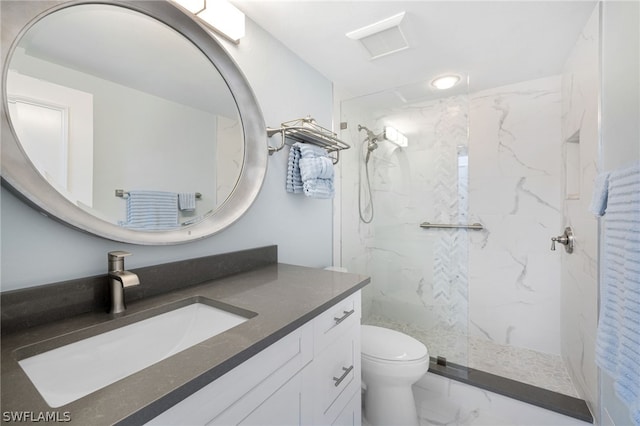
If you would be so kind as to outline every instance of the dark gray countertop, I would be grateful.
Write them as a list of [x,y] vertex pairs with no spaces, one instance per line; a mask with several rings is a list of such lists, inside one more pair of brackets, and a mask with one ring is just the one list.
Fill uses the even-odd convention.
[[[2,421],[7,423],[8,415],[25,411],[35,418],[44,414],[55,415],[62,420],[70,418],[69,423],[79,425],[142,424],[201,388],[316,316],[334,304],[365,286],[370,280],[364,276],[282,264],[273,264],[261,268],[129,303],[125,315],[114,319],[104,313],[88,313],[11,333],[2,337],[1,384]],[[50,343],[51,348],[77,340],[78,336],[86,337],[144,319],[175,307],[182,300],[201,297],[215,300],[257,313],[255,317],[229,330],[67,405],[57,408],[49,407],[16,361],[35,351],[40,351]]]

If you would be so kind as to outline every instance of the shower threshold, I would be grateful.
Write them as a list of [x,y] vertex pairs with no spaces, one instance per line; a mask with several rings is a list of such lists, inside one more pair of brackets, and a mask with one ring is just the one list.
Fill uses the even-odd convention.
[[435,374],[514,399],[565,415],[593,424],[593,418],[585,401],[578,398],[535,386],[482,371],[450,363],[443,365],[438,364],[437,359],[432,357],[430,364],[429,372]]

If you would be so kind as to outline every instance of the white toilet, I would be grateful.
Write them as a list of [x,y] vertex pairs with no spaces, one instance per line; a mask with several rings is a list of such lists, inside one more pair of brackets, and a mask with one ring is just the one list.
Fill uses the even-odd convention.
[[417,340],[400,332],[376,326],[363,325],[361,338],[362,379],[366,386],[364,404],[364,417],[371,426],[383,426],[418,425],[418,417],[412,390],[412,385],[417,381],[427,372],[429,365],[429,355],[426,346]]

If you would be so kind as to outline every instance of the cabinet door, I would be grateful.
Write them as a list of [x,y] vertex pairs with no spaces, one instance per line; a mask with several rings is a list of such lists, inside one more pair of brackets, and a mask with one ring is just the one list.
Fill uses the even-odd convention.
[[[269,398],[307,364],[313,359],[313,333],[311,323],[304,325],[256,355],[150,421],[146,426],[187,425],[200,426],[211,422],[224,425],[237,423]],[[222,421],[217,419],[235,419]]]
[[343,410],[338,416],[331,424],[331,426],[361,426],[362,423],[361,418],[361,392],[356,392]]
[[303,394],[302,374],[297,374],[261,404],[252,411],[248,413],[244,410],[230,410],[214,420],[207,426],[220,425],[267,426],[299,426],[311,424],[311,415],[310,406]]

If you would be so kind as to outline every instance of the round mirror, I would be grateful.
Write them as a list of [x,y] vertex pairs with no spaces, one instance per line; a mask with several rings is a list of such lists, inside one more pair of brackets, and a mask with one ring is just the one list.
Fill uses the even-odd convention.
[[[229,56],[206,31],[168,2],[146,2],[107,4],[75,2],[44,11],[18,30],[5,62],[3,116],[11,130],[11,138],[3,138],[2,176],[5,182],[39,208],[76,227],[118,241],[146,244],[168,244],[188,241],[210,235],[229,225],[243,214],[260,190],[266,166],[266,136],[262,116],[247,82]],[[3,21],[13,22],[12,18],[3,9]]]

